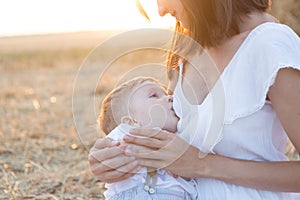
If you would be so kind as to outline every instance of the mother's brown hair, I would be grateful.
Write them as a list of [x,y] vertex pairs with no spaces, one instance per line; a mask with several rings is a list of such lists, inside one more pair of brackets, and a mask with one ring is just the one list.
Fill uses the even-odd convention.
[[[180,0],[185,10],[187,17],[187,22],[188,30],[186,30],[178,20],[176,23],[175,30],[170,50],[167,61],[168,71],[168,78],[171,79],[174,69],[178,72],[178,60],[182,57],[186,58],[187,56],[192,54],[196,51],[202,51],[194,44],[199,44],[204,48],[217,46],[224,38],[232,36],[239,33],[238,24],[242,22],[243,17],[252,12],[264,12],[271,6],[271,0]],[[149,20],[148,16],[142,7],[138,0],[136,0],[137,5],[142,14]]]
[[171,69],[178,70],[178,62],[179,56],[176,55],[184,56],[188,55],[199,49],[195,47],[195,42],[194,42],[181,36],[187,36],[205,48],[217,46],[224,38],[232,36],[239,33],[238,24],[242,22],[242,18],[252,12],[264,12],[271,6],[271,0],[181,0],[182,4],[184,7],[187,17],[187,24],[188,30],[185,30],[181,23],[177,21],[170,52],[168,58],[167,67],[168,65],[168,75],[171,79]]
[[[260,11],[264,12],[269,8],[270,4],[270,0],[181,0],[187,15],[188,26],[189,32],[189,36],[200,44],[204,47],[209,47],[218,45],[221,40],[225,37],[229,37],[238,33],[239,33],[238,24],[242,22],[242,17],[254,11]],[[177,25],[181,26],[180,24]]]

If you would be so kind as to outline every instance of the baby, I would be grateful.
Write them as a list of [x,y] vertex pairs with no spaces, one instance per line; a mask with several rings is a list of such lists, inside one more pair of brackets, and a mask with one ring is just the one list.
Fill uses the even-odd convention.
[[[105,133],[106,137],[121,141],[124,135],[128,133],[131,128],[138,127],[146,127],[173,132],[177,132],[177,124],[179,119],[173,109],[173,101],[172,96],[168,96],[163,86],[155,79],[148,77],[137,77],[113,89],[105,98],[102,103],[100,116],[98,120],[101,130]],[[180,177],[176,178],[164,170],[159,170],[142,168],[137,174],[125,180],[115,183],[105,185],[107,189],[104,193],[106,199],[126,199],[135,200],[156,198],[157,199],[197,199],[197,190],[193,180],[187,181]]]

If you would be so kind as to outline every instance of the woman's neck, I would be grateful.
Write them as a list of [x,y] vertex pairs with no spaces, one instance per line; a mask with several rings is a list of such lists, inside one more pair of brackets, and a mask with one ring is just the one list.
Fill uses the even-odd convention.
[[268,22],[278,22],[276,18],[269,14],[265,12],[258,12],[256,11],[242,17],[241,21],[238,25],[239,31],[240,33],[247,32],[251,31],[253,29],[259,25]]
[[252,30],[259,25],[268,22],[277,22],[276,18],[265,12],[252,12],[246,16],[242,17],[241,23],[238,25],[239,31],[240,33],[235,35],[228,38],[224,38],[224,40],[218,46],[207,49],[207,51],[218,67],[219,71],[222,72],[230,61],[244,40],[251,31]]

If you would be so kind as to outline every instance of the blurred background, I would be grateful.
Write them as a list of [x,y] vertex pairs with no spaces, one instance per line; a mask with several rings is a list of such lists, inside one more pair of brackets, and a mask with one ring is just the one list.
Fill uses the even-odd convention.
[[[165,58],[165,52],[157,49],[137,50],[115,57],[106,70],[107,60],[117,51],[133,42],[146,40],[150,38],[161,37],[161,35],[144,35],[142,39],[115,44],[111,39],[122,33],[143,28],[161,28],[166,29],[173,26],[175,20],[168,16],[161,18],[157,15],[156,1],[143,0],[141,1],[150,17],[151,23],[144,19],[136,8],[134,0],[111,0],[107,1],[95,0],[29,0],[25,1],[17,0],[1,1],[0,13],[0,143],[0,199],[103,199],[104,186],[102,182],[97,181],[90,172],[87,160],[89,149],[100,135],[97,126],[96,118],[99,111],[99,105],[103,96],[115,86],[120,81],[132,76],[148,73],[165,83],[165,70],[161,65]],[[300,35],[300,0],[273,0],[271,12],[281,22],[289,25]],[[300,159],[289,142],[286,152],[290,159]],[[106,44],[105,51],[96,47]],[[100,68],[102,73],[100,78],[95,77],[99,72]],[[152,68],[149,70],[149,62]]]

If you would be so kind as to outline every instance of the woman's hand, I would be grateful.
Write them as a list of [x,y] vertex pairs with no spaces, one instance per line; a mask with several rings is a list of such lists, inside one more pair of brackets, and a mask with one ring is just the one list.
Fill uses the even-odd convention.
[[125,146],[120,145],[120,143],[109,138],[99,138],[89,152],[89,161],[91,170],[94,175],[100,180],[109,183],[117,182],[125,179],[131,176],[139,170],[140,168],[138,161],[132,156],[124,156],[124,150]]
[[[148,167],[152,167],[160,169],[163,168],[175,174],[185,177],[199,177],[202,175],[199,173],[204,166],[200,166],[204,163],[199,159],[204,157],[206,154],[201,153],[198,149],[192,146],[187,143],[176,134],[165,131],[160,131],[152,129],[142,128],[135,128],[130,131],[130,135],[124,136],[123,140],[127,143],[143,146],[146,148],[141,148],[137,149],[132,146],[128,144],[125,150],[125,154],[129,156],[135,156],[139,161],[140,165]],[[150,147],[153,150],[149,150]]]

